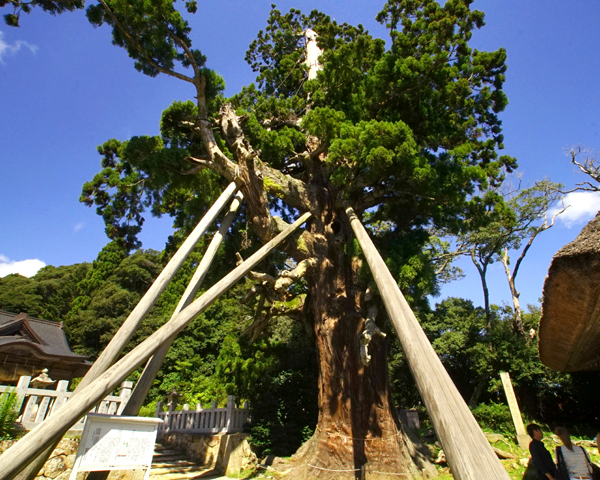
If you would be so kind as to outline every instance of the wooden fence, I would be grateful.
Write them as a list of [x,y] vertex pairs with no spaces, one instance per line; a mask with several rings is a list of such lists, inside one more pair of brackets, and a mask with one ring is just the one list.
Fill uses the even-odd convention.
[[159,433],[179,432],[188,433],[210,433],[212,434],[241,432],[245,424],[250,421],[250,410],[245,402],[242,408],[237,408],[235,404],[235,396],[227,396],[227,406],[219,409],[214,401],[210,408],[202,408],[201,404],[197,404],[196,410],[189,410],[189,406],[185,403],[182,410],[175,410],[177,404],[173,403],[169,404],[167,411],[163,411],[163,403],[158,401],[155,416],[162,419],[165,422],[159,425]]
[[[57,382],[56,390],[52,390],[29,387],[31,376],[21,376],[16,387],[6,386],[0,386],[0,393],[13,391],[18,395],[17,406],[19,410],[17,421],[24,429],[31,430],[56,412],[61,406],[67,402],[73,393],[67,391],[69,381],[61,380]],[[109,395],[89,413],[101,413],[113,415],[120,415],[131,394],[133,382],[125,381],[122,382],[119,396]],[[83,431],[84,417],[71,427],[70,431]]]

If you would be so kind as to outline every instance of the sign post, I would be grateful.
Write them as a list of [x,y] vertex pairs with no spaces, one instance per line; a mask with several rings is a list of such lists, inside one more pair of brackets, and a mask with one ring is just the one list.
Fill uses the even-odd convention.
[[116,416],[97,414],[88,414],[86,420],[82,436],[71,475],[69,480],[75,480],[79,471],[97,471],[146,469],[144,479],[148,480],[150,473],[154,448],[159,424],[164,421],[157,418]]

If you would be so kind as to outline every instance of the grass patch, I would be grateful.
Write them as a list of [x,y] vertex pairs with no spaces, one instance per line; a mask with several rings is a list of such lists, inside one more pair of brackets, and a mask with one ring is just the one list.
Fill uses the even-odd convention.
[[[537,478],[533,468],[528,468],[528,461],[530,457],[529,451],[521,449],[512,436],[502,434],[504,438],[489,444],[498,449],[510,453],[518,458],[512,459],[500,460],[502,464],[512,480],[534,480]],[[580,445],[585,448],[590,455],[592,462],[597,464],[600,463],[600,454],[593,438],[586,436],[578,436],[572,435],[572,442],[576,445]],[[559,438],[555,435],[547,435],[543,440],[543,442],[554,458],[554,449],[561,444]],[[448,466],[444,464],[436,466],[439,474],[438,480],[453,480],[454,478]],[[436,459],[440,449],[436,442],[427,442],[425,439],[425,443],[430,447],[434,461]],[[494,433],[489,429],[485,429],[484,433]]]

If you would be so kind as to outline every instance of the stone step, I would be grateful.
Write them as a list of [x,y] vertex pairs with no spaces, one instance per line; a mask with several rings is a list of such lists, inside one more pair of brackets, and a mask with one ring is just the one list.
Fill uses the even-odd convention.
[[168,446],[156,444],[154,451],[152,467],[150,473],[152,480],[191,480],[195,478],[206,480],[213,477],[207,477],[207,473],[210,475],[209,469],[190,460],[182,450]]
[[173,465],[155,468],[153,464],[151,471],[151,475],[158,475],[166,473],[177,473],[196,472],[200,473],[208,470],[204,467],[196,465],[191,465],[183,466]]
[[156,460],[152,462],[152,468],[183,467],[191,466],[202,467],[194,462],[188,460],[168,461],[162,461],[164,460],[156,461]]
[[175,473],[165,474],[160,474],[156,475],[151,472],[150,477],[154,480],[190,480],[196,478],[206,480],[210,478],[217,478],[212,476],[208,477],[205,474],[206,471],[198,471],[196,472]]
[[161,448],[155,447],[154,452],[155,455],[164,455],[175,454],[179,454],[182,452],[175,449],[169,448]]
[[173,461],[185,460],[188,459],[186,455],[179,453],[181,454],[165,455],[154,455],[153,457],[153,461],[162,461],[160,462]]

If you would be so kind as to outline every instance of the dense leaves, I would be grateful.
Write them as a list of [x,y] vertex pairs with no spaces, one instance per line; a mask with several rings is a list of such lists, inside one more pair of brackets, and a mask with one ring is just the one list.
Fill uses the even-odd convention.
[[71,308],[71,304],[78,295],[78,285],[85,277],[90,267],[89,264],[76,264],[71,266],[63,266],[59,267],[47,266],[38,271],[36,275],[30,278],[16,274],[8,275],[0,279],[0,309],[15,313],[24,312],[32,316],[57,321],[63,320]]
[[[144,2],[128,2],[120,0],[101,0],[99,4],[88,6],[87,12],[88,19],[93,25],[100,26],[104,23],[119,27],[113,29],[113,44],[126,48],[130,57],[136,60],[135,67],[138,71],[150,76],[155,76],[161,73],[173,72],[176,61],[183,62],[183,67],[190,67],[190,62],[184,52],[188,50],[195,61],[194,68],[203,68],[207,58],[198,50],[192,50],[189,35],[191,29],[180,13],[175,8],[172,1],[166,0],[156,0]],[[188,10],[196,10],[196,2],[188,2]],[[182,74],[180,78],[186,78]]]
[[253,383],[248,395],[256,421],[252,423],[250,442],[259,455],[271,454],[285,456],[293,454],[298,447],[311,436],[317,423],[317,375],[316,354],[314,346],[300,325],[284,317],[279,317],[270,330],[265,351],[266,358],[271,358],[271,367]]
[[90,206],[97,205],[96,212],[104,218],[107,236],[112,239],[122,239],[127,249],[139,248],[141,244],[137,237],[145,220],[144,213],[148,208],[153,216],[173,215],[175,228],[189,231],[206,211],[207,206],[219,193],[222,183],[218,178],[204,171],[191,175],[186,175],[190,167],[184,158],[199,147],[192,142],[184,142],[182,130],[175,125],[194,107],[188,103],[176,103],[164,113],[162,123],[165,137],[133,137],[128,141],[122,142],[112,139],[97,148],[102,157],[102,171],[95,175],[94,179],[83,186],[81,201]]
[[[597,372],[567,374],[553,371],[540,363],[535,338],[541,313],[539,307],[529,306],[529,311],[523,315],[524,326],[531,335],[527,337],[520,336],[513,328],[513,312],[511,308],[492,306],[491,329],[483,308],[474,306],[471,301],[457,298],[449,298],[437,304],[435,310],[428,314],[420,315],[421,322],[432,344],[462,395],[468,402],[480,381],[484,378],[484,387],[479,398],[480,403],[507,403],[499,375],[503,371],[509,372],[514,386],[521,410],[527,417],[550,423],[595,423],[597,414],[591,404],[598,393],[598,386],[592,386],[598,378]],[[396,353],[391,372],[392,379],[397,375],[401,378],[408,376],[400,353]],[[407,398],[407,394],[395,389],[393,394],[399,398]]]
[[84,0],[32,0],[28,1],[14,0],[0,0],[0,8],[3,7],[8,6],[13,8],[13,13],[5,14],[3,19],[8,26],[19,27],[19,22],[21,13],[30,14],[33,8],[40,8],[44,11],[54,15],[63,13],[67,11],[73,11],[84,7]]
[[65,320],[65,327],[72,349],[77,353],[96,358],[108,343],[130,312],[134,308],[160,272],[163,266],[160,261],[159,252],[140,250],[129,256],[117,242],[110,242],[99,254],[85,278],[79,284],[79,296],[74,299],[72,307]]

